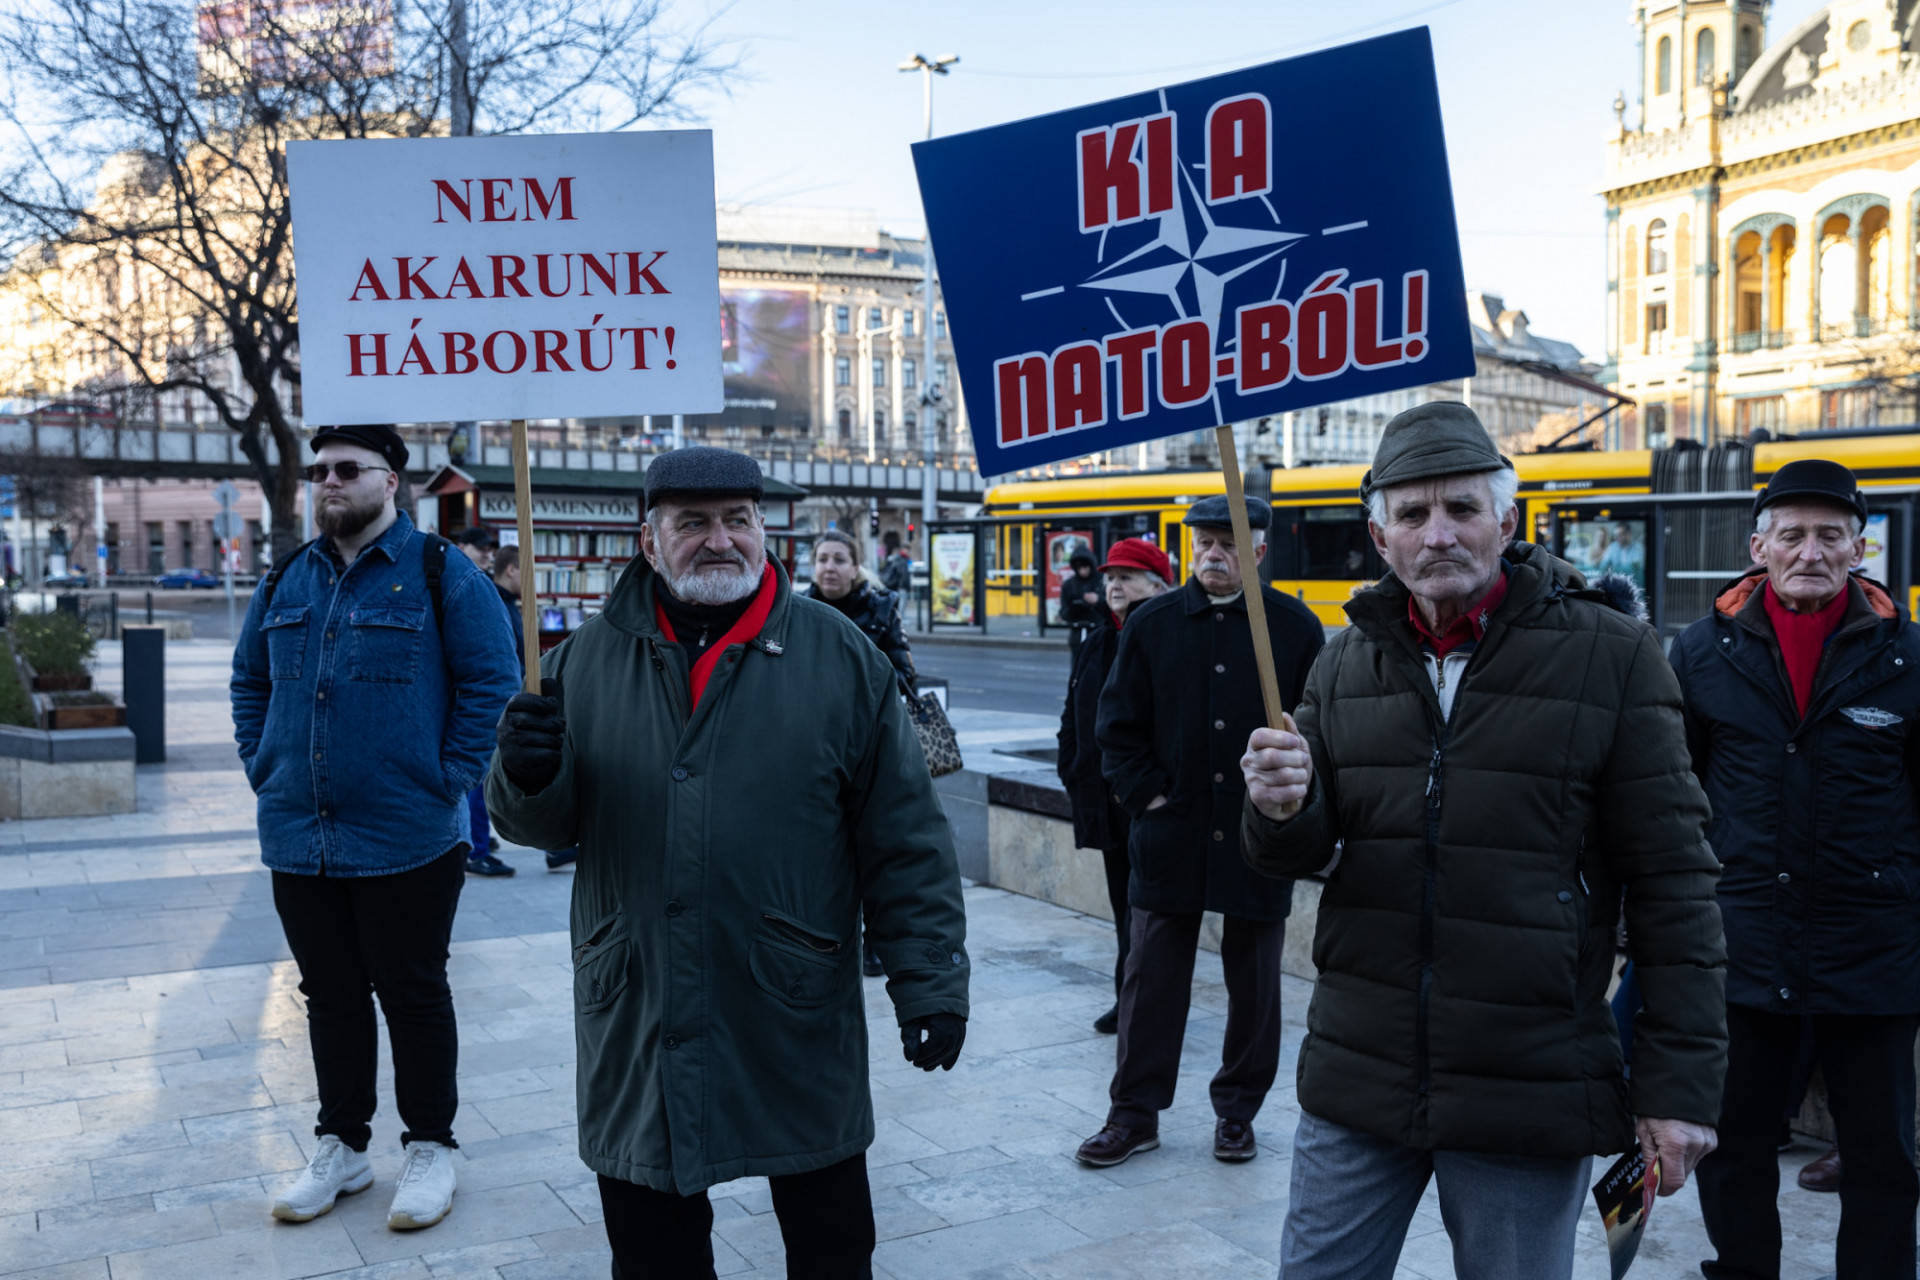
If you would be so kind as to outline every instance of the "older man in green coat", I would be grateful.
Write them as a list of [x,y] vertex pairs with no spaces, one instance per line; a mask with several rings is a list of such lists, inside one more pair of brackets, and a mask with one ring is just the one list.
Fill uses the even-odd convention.
[[487,800],[497,825],[514,840],[539,848],[580,847],[571,911],[580,1156],[598,1174],[616,1276],[712,1277],[710,1185],[748,1175],[768,1175],[793,1277],[869,1277],[874,1231],[864,1152],[874,1139],[858,926],[864,904],[867,938],[882,957],[908,1061],[929,1070],[954,1064],[964,1037],[968,975],[960,881],[950,833],[886,658],[840,613],[794,594],[781,566],[765,557],[759,466],[730,451],[694,447],[658,457],[647,472],[643,554],[626,569],[605,610],[542,660],[543,696],[517,695],[502,720]]

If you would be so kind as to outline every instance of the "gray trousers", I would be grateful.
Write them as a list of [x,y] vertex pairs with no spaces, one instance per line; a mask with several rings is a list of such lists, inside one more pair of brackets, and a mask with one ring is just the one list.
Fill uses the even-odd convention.
[[1392,1280],[1411,1220],[1429,1179],[1437,1179],[1441,1215],[1451,1241],[1457,1280],[1568,1280],[1572,1276],[1576,1229],[1587,1199],[1591,1157],[1533,1157],[1413,1150],[1303,1112],[1293,1145],[1290,1203],[1281,1246],[1280,1280]]
[[[1128,911],[1131,937],[1120,994],[1116,1073],[1111,1084],[1109,1122],[1138,1131],[1157,1132],[1160,1112],[1173,1104],[1191,998],[1192,978],[1203,914],[1163,914],[1134,906]],[[1224,920],[1221,956],[1229,1004],[1220,1069],[1211,1082],[1210,1095],[1217,1118],[1252,1123],[1277,1075],[1281,1038],[1281,961],[1286,921],[1263,922],[1227,915]]]

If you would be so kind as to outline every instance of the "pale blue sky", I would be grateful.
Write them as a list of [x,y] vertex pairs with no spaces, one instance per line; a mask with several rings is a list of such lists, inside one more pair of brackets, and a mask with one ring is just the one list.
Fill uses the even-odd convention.
[[[745,48],[747,76],[727,99],[703,103],[705,122],[716,130],[717,183],[721,200],[871,209],[892,230],[918,235],[922,221],[908,148],[922,130],[920,78],[894,69],[909,52],[962,55],[960,66],[935,86],[935,126],[942,133],[990,125],[1421,23],[1433,29],[1468,282],[1522,308],[1540,333],[1574,342],[1596,359],[1603,353],[1603,205],[1596,195],[1615,90],[1634,96],[1636,53],[1627,0],[977,0],[941,4],[870,0],[738,0],[715,28]],[[1777,39],[1821,5],[1819,0],[1777,0],[1769,31]],[[1391,86],[1355,85],[1356,93],[1391,92]]]

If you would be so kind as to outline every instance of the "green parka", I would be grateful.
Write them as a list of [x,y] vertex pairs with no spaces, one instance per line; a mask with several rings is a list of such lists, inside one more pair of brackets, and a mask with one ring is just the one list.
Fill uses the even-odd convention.
[[687,659],[656,625],[654,572],[636,556],[602,612],[542,658],[542,674],[561,681],[566,730],[559,774],[545,790],[526,796],[495,763],[487,783],[488,808],[501,832],[533,848],[580,847],[571,906],[580,1157],[596,1173],[685,1196],[734,1177],[811,1172],[867,1149],[874,1136],[858,934],[862,902],[898,1020],[968,1011],[964,912],[952,838],[888,661],[856,627],[830,607],[795,596],[777,564],[777,596],[758,637],[725,649],[691,718]]
[[[1320,971],[1298,1066],[1298,1099],[1307,1112],[1415,1149],[1574,1156],[1625,1151],[1633,1142],[1630,1114],[1716,1125],[1725,1060],[1724,943],[1714,889],[1719,867],[1702,834],[1709,807],[1690,769],[1677,683],[1651,628],[1612,609],[1573,567],[1526,543],[1508,549],[1509,589],[1465,668],[1447,721],[1408,619],[1409,591],[1391,575],[1347,603],[1352,624],[1320,653],[1295,719],[1313,754],[1314,781],[1304,810],[1280,824],[1246,804],[1241,848],[1255,869],[1289,879],[1325,869],[1345,842],[1322,893],[1313,955]],[[1636,1023],[1631,1087],[1623,1077],[1618,1033],[1606,999],[1623,890],[1629,945],[1646,999]]]

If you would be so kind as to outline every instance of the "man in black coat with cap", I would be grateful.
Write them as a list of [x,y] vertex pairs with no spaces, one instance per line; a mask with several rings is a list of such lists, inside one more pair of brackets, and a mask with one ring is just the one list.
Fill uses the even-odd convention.
[[1728,1063],[1716,1151],[1698,1167],[1703,1218],[1719,1257],[1701,1266],[1715,1280],[1780,1275],[1777,1134],[1805,1016],[1809,1015],[1843,1159],[1837,1251],[1840,1276],[1914,1276],[1915,1214],[1920,1195],[1914,1164],[1915,1039],[1920,1023],[1920,650],[1920,634],[1884,588],[1861,574],[1867,508],[1851,472],[1835,462],[1810,459],[1787,463],[1756,498],[1751,570],[1722,591],[1712,612],[1677,638],[1670,655],[1682,689],[1691,762],[1713,807],[1707,839],[1725,867],[1717,888],[1727,947]]
[[[1217,495],[1194,504],[1184,522],[1192,529],[1194,574],[1181,589],[1143,603],[1127,621],[1099,706],[1095,729],[1106,779],[1130,818],[1130,949],[1120,997],[1117,1060],[1107,1125],[1078,1149],[1080,1161],[1106,1167],[1158,1146],[1158,1113],[1172,1105],[1190,997],[1191,977],[1204,910],[1226,915],[1221,947],[1229,1005],[1222,1066],[1212,1082],[1216,1158],[1238,1162],[1258,1154],[1252,1124],[1277,1073],[1280,1046],[1281,954],[1293,883],[1266,879],[1245,866],[1238,844],[1245,787],[1239,764],[1241,746],[1265,718],[1227,497]],[[1325,636],[1317,618],[1300,602],[1263,586],[1262,595],[1282,698],[1294,706]],[[1256,561],[1263,559],[1272,510],[1264,501],[1246,499]]]

